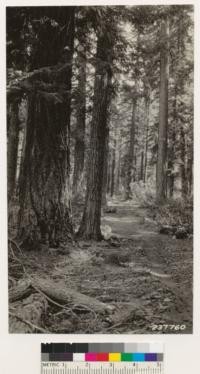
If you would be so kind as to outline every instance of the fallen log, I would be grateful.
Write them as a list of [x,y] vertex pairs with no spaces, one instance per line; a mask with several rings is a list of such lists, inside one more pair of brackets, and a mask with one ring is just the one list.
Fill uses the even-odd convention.
[[171,234],[175,234],[175,233],[177,229],[177,227],[176,226],[164,225],[160,227],[159,232],[161,234],[169,235]]
[[72,306],[77,305],[75,306],[81,305],[97,313],[103,314],[107,312],[112,312],[116,309],[113,305],[109,305],[99,301],[96,299],[87,295],[80,293],[75,290],[66,287],[64,283],[58,282],[56,283],[48,279],[35,279],[31,284],[36,287],[53,300],[57,301],[60,304],[65,305],[67,304]]
[[189,234],[193,233],[192,232],[192,227],[191,229],[190,225],[184,225],[180,226],[176,225],[171,226],[167,225],[163,225],[165,226],[161,226],[159,232],[161,234],[171,235],[175,235],[176,239],[184,239],[188,238]]

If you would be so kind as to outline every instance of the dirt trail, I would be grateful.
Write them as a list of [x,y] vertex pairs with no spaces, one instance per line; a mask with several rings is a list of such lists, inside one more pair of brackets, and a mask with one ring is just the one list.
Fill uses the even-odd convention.
[[[171,314],[176,322],[181,324],[183,320],[189,321],[187,331],[191,330],[192,298],[192,240],[177,240],[167,235],[159,234],[157,223],[148,217],[148,210],[139,206],[138,204],[122,203],[115,202],[111,205],[117,209],[116,213],[112,213],[106,214],[102,219],[102,225],[106,225],[110,226],[113,235],[115,235],[125,242],[132,243],[137,250],[130,254],[130,265],[133,270],[142,270],[146,271],[146,275],[147,283],[151,284],[155,281],[159,281],[160,300],[159,299],[159,294],[156,296],[161,303],[162,301],[161,292],[173,294],[173,301],[171,307]],[[170,297],[165,297],[165,300],[170,302]],[[157,288],[155,284],[155,292],[157,292]]]
[[157,224],[148,217],[148,210],[141,207],[135,203],[112,202],[111,206],[117,208],[116,213],[107,213],[102,218],[102,229],[110,235],[118,238],[98,242],[86,241],[80,241],[73,244],[68,243],[63,253],[60,253],[56,250],[42,251],[36,254],[34,250],[24,257],[24,265],[30,275],[35,277],[49,279],[55,283],[55,288],[62,283],[64,288],[68,288],[89,296],[115,307],[111,316],[102,316],[91,311],[75,311],[79,314],[69,313],[67,317],[64,310],[49,308],[44,318],[44,327],[53,333],[149,333],[192,333],[192,239],[180,240],[174,239],[170,236],[159,234]]
[[[137,244],[141,250],[141,254],[152,267],[157,267],[169,273],[169,275],[173,276],[173,272],[169,266],[171,260],[175,260],[176,254],[176,250],[182,246],[185,247],[192,241],[186,240],[177,240],[167,235],[160,234],[158,224],[153,219],[149,217],[148,210],[140,206],[136,203],[122,202],[124,203],[112,202],[112,207],[116,208],[116,213],[107,213],[102,218],[102,224],[104,228],[110,231],[110,234],[115,236],[124,241],[128,240],[132,240],[135,245]],[[166,250],[168,245],[174,249],[173,257],[170,257]]]
[[132,204],[124,202],[125,203],[118,203],[116,202],[111,205],[117,209],[116,213],[110,213],[105,215],[102,219],[102,223],[109,225],[112,229],[112,233],[118,237],[127,238],[135,238],[148,237],[158,235],[158,233],[156,229],[156,225],[154,221],[148,218],[147,210],[141,207],[137,204]]

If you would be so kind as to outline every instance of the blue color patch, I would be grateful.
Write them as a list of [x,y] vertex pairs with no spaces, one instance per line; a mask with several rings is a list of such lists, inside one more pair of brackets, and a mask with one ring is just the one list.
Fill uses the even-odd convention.
[[133,361],[140,362],[145,362],[145,354],[143,353],[134,353],[133,356]]

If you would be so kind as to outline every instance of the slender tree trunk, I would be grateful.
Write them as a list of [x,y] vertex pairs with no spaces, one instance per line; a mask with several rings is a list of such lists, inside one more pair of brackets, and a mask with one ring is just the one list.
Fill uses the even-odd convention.
[[167,47],[168,33],[168,25],[167,20],[161,22],[161,40],[160,63],[160,100],[159,123],[158,145],[157,166],[156,191],[157,202],[161,203],[165,200],[166,196],[166,167],[167,145],[167,136],[168,114],[168,51]]
[[86,38],[84,33],[80,39],[81,46],[79,44],[78,54],[78,58],[77,56],[78,62],[79,71],[78,80],[78,91],[77,96],[78,96],[76,104],[77,107],[76,112],[76,119],[77,121],[75,133],[74,163],[73,186],[73,193],[75,197],[79,189],[83,174],[84,166],[85,142],[85,128],[86,106],[86,47],[85,42],[86,44]]
[[174,95],[175,95],[173,105],[173,119],[172,123],[171,136],[168,154],[168,174],[169,172],[168,179],[168,185],[169,197],[172,198],[174,193],[174,184],[175,180],[174,175],[175,153],[176,133],[177,113],[177,86],[175,86],[175,90]]
[[120,180],[119,182],[120,176],[120,150],[121,146],[120,137],[120,132],[119,125],[120,124],[116,123],[116,128],[115,137],[116,141],[115,146],[115,182],[114,180],[115,188],[115,194],[119,194],[119,186]]
[[145,104],[146,118],[146,130],[145,143],[145,147],[144,164],[144,176],[143,180],[145,184],[147,179],[147,174],[148,158],[148,145],[149,129],[149,107],[150,103],[149,102],[149,98],[146,98]]
[[107,167],[107,194],[110,194],[111,178],[111,161],[110,152],[108,152],[108,156]]
[[106,145],[106,141],[108,122],[108,110],[110,105],[111,97],[110,87],[111,85],[111,63],[110,59],[112,46],[109,38],[107,34],[99,34],[97,42],[96,65],[95,80],[94,95],[93,114],[90,138],[90,151],[87,175],[87,187],[84,211],[82,220],[79,231],[79,236],[89,239],[100,240],[102,237],[100,228],[101,222],[101,211],[102,193],[103,181],[104,159],[104,154]]
[[174,175],[174,170],[175,152],[175,145],[176,137],[175,126],[173,125],[172,133],[171,146],[169,147],[168,166],[169,173],[170,173],[168,177],[168,187],[169,195],[172,199],[173,196],[174,190],[174,184],[175,180]]
[[181,125],[180,134],[180,146],[181,148],[180,153],[181,163],[180,167],[181,175],[181,186],[182,196],[184,199],[187,195],[187,183],[186,166],[186,148],[185,135],[183,127]]
[[144,153],[142,150],[141,154],[141,158],[140,173],[140,180],[144,181],[143,180],[144,174]]
[[134,167],[134,159],[135,153],[134,155],[135,137],[135,119],[137,102],[137,98],[135,97],[133,98],[132,111],[132,115],[130,133],[130,142],[128,154],[127,165],[126,175],[125,182],[125,198],[126,200],[131,199],[131,187],[130,185],[135,176],[134,177],[135,172]]
[[187,174],[188,186],[187,188],[188,192],[188,196],[190,196],[192,195],[193,183],[193,149],[192,145],[191,145],[188,152],[188,156],[187,169]]
[[138,180],[137,165],[137,153],[135,149],[134,165],[134,171],[133,178],[133,182],[136,182]]
[[108,175],[108,164],[109,146],[109,128],[107,128],[106,139],[106,143],[104,157],[104,162],[103,179],[102,196],[102,207],[105,208],[106,208],[107,204],[107,193]]
[[169,146],[168,157],[168,185],[169,197],[172,198],[174,193],[174,188],[175,178],[174,174],[175,158],[176,133],[176,124],[178,123],[177,108],[178,83],[178,79],[177,70],[179,67],[181,55],[180,52],[181,28],[180,21],[179,19],[177,26],[177,55],[175,61],[171,61],[171,74],[174,81],[174,96],[172,112],[173,118],[171,125],[171,137]]
[[[115,160],[115,147],[114,145],[114,149],[112,151],[112,162],[111,166],[112,164],[111,169],[111,198],[114,195],[115,191],[115,163],[116,165]],[[115,144],[115,142],[113,143]]]
[[9,201],[9,204],[13,197],[16,185],[16,178],[17,160],[17,156],[19,137],[19,127],[18,108],[19,104],[18,100],[16,100],[9,104],[10,108],[10,116],[8,126],[8,134],[7,155],[7,173],[8,195],[8,203]]

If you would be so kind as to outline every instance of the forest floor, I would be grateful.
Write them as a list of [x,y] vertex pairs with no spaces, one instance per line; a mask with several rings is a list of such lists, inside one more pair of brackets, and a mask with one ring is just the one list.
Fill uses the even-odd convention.
[[[124,333],[128,334],[141,333],[192,333],[192,307],[193,303],[192,290],[193,246],[192,239],[176,239],[172,236],[160,234],[157,223],[152,219],[149,210],[133,202],[113,201],[109,204],[116,208],[116,212],[104,214],[102,218],[102,230],[107,234],[108,238],[100,242],[84,241],[75,242],[73,246],[69,244],[63,253],[55,249],[37,252],[31,251],[20,259],[23,263],[23,269],[27,270],[24,278],[50,280],[56,292],[60,287],[70,289],[108,305],[108,310],[105,314],[94,310],[92,305],[83,305],[72,302],[70,306],[63,306],[58,303],[51,303],[51,296],[47,300],[45,310],[42,310],[40,324],[45,332],[56,333]],[[33,332],[31,325],[24,328],[23,320],[17,322],[14,317],[25,308],[36,300],[36,295],[32,294],[21,300],[17,300],[11,304],[10,332]],[[45,297],[45,291],[38,296]],[[14,277],[13,270],[10,274]]]

